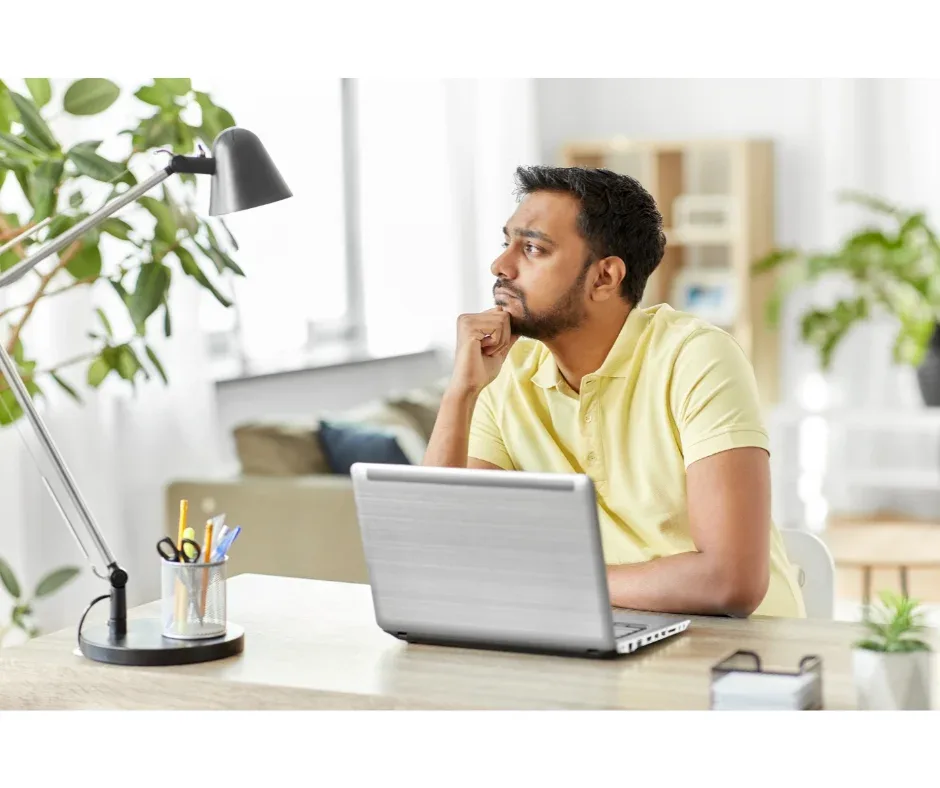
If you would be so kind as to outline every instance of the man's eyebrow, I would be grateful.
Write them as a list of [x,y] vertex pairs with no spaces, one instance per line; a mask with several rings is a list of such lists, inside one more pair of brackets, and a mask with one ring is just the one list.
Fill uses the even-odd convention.
[[[539,231],[530,229],[515,229],[512,234],[517,237],[532,238],[554,246],[555,242],[547,235]],[[503,227],[503,232],[508,238],[510,234],[507,227]]]

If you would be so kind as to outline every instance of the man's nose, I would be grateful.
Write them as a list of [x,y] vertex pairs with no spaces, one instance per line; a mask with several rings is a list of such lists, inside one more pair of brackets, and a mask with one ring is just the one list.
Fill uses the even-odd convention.
[[513,261],[513,254],[511,246],[500,255],[492,262],[490,270],[493,276],[499,279],[505,279],[514,280],[517,274],[517,269]]

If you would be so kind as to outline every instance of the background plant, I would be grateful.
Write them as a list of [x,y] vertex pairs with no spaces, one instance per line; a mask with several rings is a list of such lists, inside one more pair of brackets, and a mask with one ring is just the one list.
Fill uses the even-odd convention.
[[[134,384],[155,375],[166,381],[166,373],[146,334],[155,319],[165,336],[171,336],[170,289],[175,276],[190,276],[227,308],[231,303],[217,280],[224,275],[244,275],[230,254],[238,245],[221,220],[207,221],[192,211],[194,175],[181,175],[185,185],[175,199],[167,189],[157,190],[123,212],[149,215],[151,231],[138,232],[124,218],[112,217],[61,252],[46,273],[34,272],[32,296],[0,312],[10,329],[6,344],[33,396],[42,397],[45,383],[52,382],[80,402],[73,369],[85,367],[81,375],[89,386],[98,387],[111,376]],[[55,109],[52,84],[45,78],[26,79],[29,95],[15,91],[0,80],[0,188],[9,177],[15,179],[30,208],[26,216],[0,208],[0,244],[52,215],[52,222],[39,239],[26,240],[0,257],[0,272],[16,264],[37,244],[61,234],[119,192],[135,184],[134,161],[143,156],[152,171],[154,150],[167,150],[179,154],[194,154],[235,121],[231,114],[184,78],[157,78],[135,91],[142,115],[134,127],[113,131],[130,142],[128,154],[116,162],[99,154],[100,140],[86,140],[65,148],[52,132],[51,118],[63,113],[84,117],[103,113],[120,97],[120,87],[106,79],[76,79],[63,92]],[[105,307],[96,309],[96,330],[89,332],[90,350],[74,358],[36,360],[23,343],[23,332],[39,302],[83,286],[104,289]],[[0,376],[0,425],[7,424],[23,415],[10,389]],[[117,337],[110,318],[118,311],[128,317],[129,335]]]
[[887,314],[896,318],[899,324],[893,347],[894,361],[917,366],[922,362],[940,314],[940,244],[924,213],[907,211],[868,195],[846,192],[841,200],[857,204],[871,212],[880,222],[866,225],[845,239],[839,247],[830,252],[807,253],[796,249],[776,250],[754,264],[756,274],[781,268],[778,286],[767,306],[767,319],[771,325],[778,326],[783,299],[796,287],[832,275],[841,275],[851,281],[853,294],[825,307],[815,306],[804,313],[800,318],[801,339],[818,350],[822,369],[830,368],[834,350],[856,323],[879,314]]
[[4,639],[14,629],[20,629],[29,637],[34,637],[39,634],[39,629],[33,619],[33,605],[36,599],[48,597],[73,580],[80,570],[76,567],[68,566],[54,570],[43,577],[29,596],[25,595],[22,587],[9,565],[0,557],[0,583],[13,598],[13,605],[10,620],[7,624],[0,623],[0,647],[2,647]]
[[906,653],[918,651],[931,651],[930,646],[917,636],[925,630],[919,605],[915,600],[885,590],[880,594],[881,604],[875,606],[865,623],[870,636],[855,643],[855,648],[887,653]]

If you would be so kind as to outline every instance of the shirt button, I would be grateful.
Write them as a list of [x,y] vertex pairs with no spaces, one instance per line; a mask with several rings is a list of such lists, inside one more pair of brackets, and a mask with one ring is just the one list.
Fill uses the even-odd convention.
[[592,420],[592,416],[589,414],[585,416],[585,422],[590,423]]
[[596,460],[596,455],[592,452],[587,455],[587,459],[588,463],[592,463]]

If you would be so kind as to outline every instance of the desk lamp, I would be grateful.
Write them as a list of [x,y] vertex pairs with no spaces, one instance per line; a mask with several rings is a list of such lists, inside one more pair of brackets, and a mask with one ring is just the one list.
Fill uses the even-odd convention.
[[[81,653],[92,660],[114,664],[142,666],[185,664],[224,658],[242,652],[244,643],[244,630],[230,623],[224,636],[200,640],[179,640],[163,637],[160,619],[128,619],[126,597],[127,572],[121,568],[106,542],[49,432],[35,408],[15,363],[0,341],[0,368],[24,413],[39,438],[39,442],[107,569],[107,579],[91,564],[95,574],[110,582],[110,616],[107,624],[83,628],[84,616],[79,624],[78,640]],[[0,288],[17,281],[43,260],[65,248],[126,205],[136,200],[174,174],[188,173],[212,175],[209,215],[217,216],[245,210],[289,198],[292,194],[257,136],[243,128],[233,127],[221,132],[212,145],[212,155],[186,156],[174,155],[167,166],[114,198],[101,208],[0,275]],[[27,235],[37,231],[35,226],[3,246],[8,248]],[[66,516],[66,523],[75,530]]]

